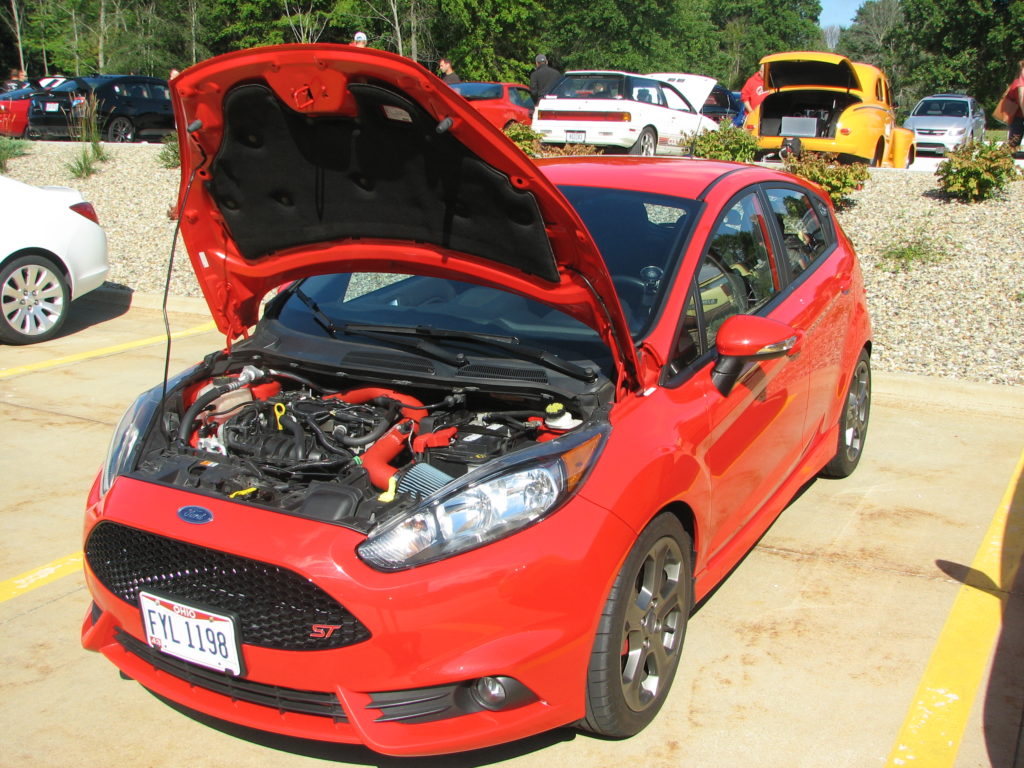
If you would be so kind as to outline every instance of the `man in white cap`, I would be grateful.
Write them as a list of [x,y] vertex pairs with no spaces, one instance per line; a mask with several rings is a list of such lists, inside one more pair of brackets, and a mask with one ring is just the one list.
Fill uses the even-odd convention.
[[357,31],[354,36],[352,44],[357,47],[367,47],[367,35],[361,31]]

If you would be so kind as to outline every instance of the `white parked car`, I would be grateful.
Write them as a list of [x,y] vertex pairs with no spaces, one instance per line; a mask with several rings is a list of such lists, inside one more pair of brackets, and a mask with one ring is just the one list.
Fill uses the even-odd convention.
[[0,343],[21,345],[47,340],[56,335],[66,319],[71,301],[101,285],[108,272],[106,235],[99,225],[95,210],[77,190],[65,187],[37,187],[0,175]]
[[646,76],[616,71],[569,71],[538,104],[534,114],[533,129],[541,134],[542,143],[561,145],[579,143],[640,155],[683,154],[682,137],[707,130],[718,130],[717,122],[699,113],[700,105],[694,105],[671,84]]

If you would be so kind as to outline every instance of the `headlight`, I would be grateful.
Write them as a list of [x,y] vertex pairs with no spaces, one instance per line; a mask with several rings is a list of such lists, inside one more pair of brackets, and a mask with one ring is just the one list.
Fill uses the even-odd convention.
[[464,476],[410,510],[376,528],[357,549],[359,556],[375,569],[391,571],[414,567],[449,557],[496,541],[535,523],[561,506],[579,486],[596,459],[607,433],[606,426],[575,432],[562,438],[496,460]]
[[956,128],[950,130],[950,134],[956,136],[961,136],[965,134],[967,130],[966,128]]
[[[134,468],[142,443],[152,424],[159,414],[164,386],[158,385],[139,396],[123,415],[112,437],[101,474],[100,493],[104,494],[109,490],[115,477]],[[192,367],[167,382],[167,393],[172,392],[182,380],[195,373],[198,367]]]

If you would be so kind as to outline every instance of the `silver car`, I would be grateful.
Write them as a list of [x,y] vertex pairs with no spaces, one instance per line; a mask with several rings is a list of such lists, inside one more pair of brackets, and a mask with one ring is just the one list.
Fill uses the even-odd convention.
[[961,94],[936,94],[922,99],[915,107],[910,116],[904,123],[904,127],[914,131],[917,152],[935,152],[942,154],[954,150],[968,142],[985,140],[985,111],[974,98]]

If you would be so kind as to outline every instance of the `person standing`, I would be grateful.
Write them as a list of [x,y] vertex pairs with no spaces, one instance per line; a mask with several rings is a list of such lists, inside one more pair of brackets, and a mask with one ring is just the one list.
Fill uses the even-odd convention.
[[767,96],[769,92],[765,87],[762,70],[760,67],[746,82],[740,92],[740,98],[744,108],[748,115],[754,111]]
[[450,85],[463,82],[454,70],[451,60],[446,57],[441,57],[438,63],[438,67],[444,82]]
[[1010,148],[1016,152],[1020,146],[1024,132],[1024,59],[1018,62],[1018,70],[1016,79],[1009,86],[1006,97],[1016,108],[1014,113],[1007,112],[1010,118],[1007,143]]
[[535,67],[530,76],[530,89],[535,103],[539,101],[543,96],[549,92],[554,85],[561,77],[561,73],[556,69],[548,65],[547,57],[543,54],[538,54],[535,59]]

